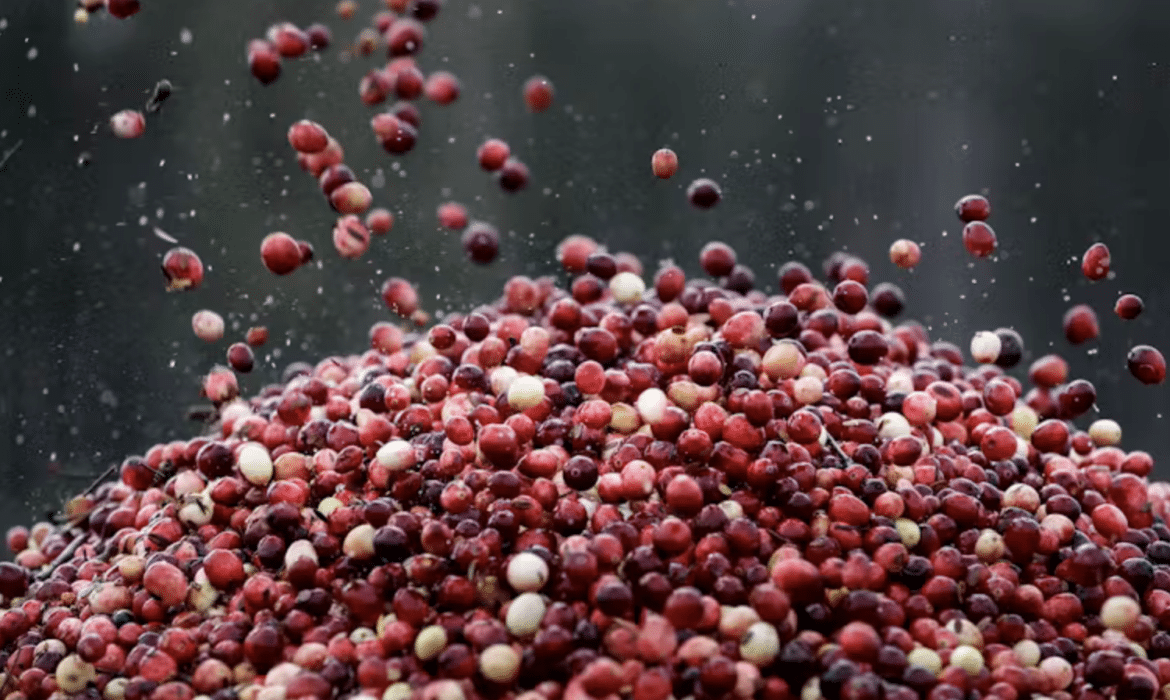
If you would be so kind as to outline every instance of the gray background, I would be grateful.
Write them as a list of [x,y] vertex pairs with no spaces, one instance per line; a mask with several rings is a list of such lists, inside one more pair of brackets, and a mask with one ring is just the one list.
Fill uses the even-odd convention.
[[[553,272],[555,244],[576,231],[642,256],[648,268],[670,255],[695,272],[697,250],[712,237],[732,242],[771,289],[778,265],[793,257],[817,266],[826,254],[843,246],[871,260],[874,281],[895,280],[912,296],[907,313],[964,347],[974,331],[1006,324],[1023,329],[1030,352],[1061,351],[1098,389],[1101,414],[1123,422],[1126,445],[1166,457],[1167,389],[1141,386],[1124,371],[1124,353],[1135,341],[1169,346],[1165,310],[1170,50],[1164,48],[1170,5],[1042,0],[1025,2],[704,2],[597,0],[587,2],[449,1],[420,59],[423,70],[450,69],[463,78],[464,96],[450,108],[424,104],[420,145],[407,157],[392,159],[374,143],[355,85],[373,61],[340,62],[340,48],[286,65],[281,80],[264,89],[247,75],[244,46],[275,20],[327,21],[341,45],[362,26],[336,18],[332,2],[149,1],[129,22],[99,16],[79,27],[66,0],[4,0],[0,7],[0,154],[22,142],[0,174],[0,526],[30,520],[121,457],[196,431],[183,417],[204,370],[222,359],[228,340],[212,347],[192,337],[190,315],[205,306],[228,316],[233,341],[255,320],[267,324],[273,337],[243,389],[254,392],[290,361],[362,349],[369,324],[387,317],[376,290],[390,273],[416,280],[428,310],[463,308],[498,292],[508,275]],[[338,260],[329,242],[332,215],[310,178],[297,168],[284,137],[289,122],[317,118],[343,141],[351,164],[398,217],[394,231],[358,263]],[[499,261],[485,270],[464,262],[457,235],[436,229],[434,207],[452,197],[505,232]],[[972,190],[989,192],[1002,252],[996,260],[974,261],[962,251],[952,203]],[[530,189],[508,197],[474,163],[474,148],[488,135],[507,138],[533,171]],[[209,268],[204,288],[190,294],[165,294],[157,261],[169,245],[152,234],[155,225],[199,251]],[[273,229],[312,239],[324,264],[275,280],[258,263],[257,243]],[[116,141],[105,126],[109,113],[141,105],[156,80],[166,77],[176,92],[139,141]],[[1060,314],[1073,302],[1093,303],[1101,315],[1103,340],[1073,350],[1062,340]],[[1089,286],[1075,260],[1096,239],[1111,246],[1117,278]],[[530,116],[519,97],[523,80],[537,72],[549,75],[558,90],[554,110]],[[711,212],[695,212],[682,195],[688,181],[703,174],[724,184],[725,201]],[[890,241],[906,235],[924,244],[924,264],[912,274],[892,267],[885,256]],[[650,177],[649,155],[664,144],[680,153],[682,172],[668,183]],[[1121,291],[1138,292],[1148,303],[1142,320],[1123,325],[1109,310]],[[363,0],[358,19],[373,15],[375,2]],[[82,151],[92,153],[92,165],[77,167]]]

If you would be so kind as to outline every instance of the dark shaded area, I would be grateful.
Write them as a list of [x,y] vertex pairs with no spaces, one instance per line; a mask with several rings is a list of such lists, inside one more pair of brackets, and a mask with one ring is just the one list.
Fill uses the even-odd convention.
[[[696,252],[711,237],[732,243],[770,289],[778,266],[792,257],[814,264],[842,246],[871,260],[875,280],[896,280],[912,298],[906,312],[964,348],[974,331],[1009,324],[1024,332],[1028,355],[1059,350],[1098,388],[1100,413],[1123,423],[1126,446],[1165,456],[1167,389],[1141,386],[1125,372],[1125,351],[1139,341],[1170,348],[1165,290],[1170,84],[1164,35],[1170,7],[1091,2],[968,3],[750,2],[678,4],[671,2],[449,2],[420,59],[423,70],[452,69],[463,80],[464,94],[451,108],[424,105],[419,147],[405,158],[390,158],[374,142],[355,86],[373,61],[339,62],[340,49],[286,64],[281,80],[264,89],[247,74],[243,47],[275,20],[327,21],[340,45],[358,33],[361,23],[337,20],[328,1],[166,3],[144,0],[141,14],[123,23],[104,16],[76,26],[67,1],[6,0],[0,8],[0,155],[19,145],[0,172],[0,462],[2,527],[38,516],[122,456],[196,431],[183,415],[198,399],[198,379],[253,322],[267,324],[273,336],[243,388],[253,392],[291,361],[362,349],[371,323],[388,317],[376,289],[391,273],[415,280],[429,311],[464,308],[497,292],[509,275],[554,272],[554,246],[567,234],[580,232],[641,256],[649,269],[668,255],[697,272]],[[346,145],[348,162],[398,216],[394,231],[358,263],[339,260],[330,246],[331,211],[291,157],[284,129],[301,116],[320,120]],[[447,198],[460,201],[503,232],[500,259],[487,270],[465,262],[456,234],[436,229],[434,208]],[[990,194],[1002,255],[979,262],[963,253],[951,204],[972,190]],[[507,138],[534,173],[529,190],[510,197],[474,165],[474,149],[488,135]],[[156,226],[198,251],[210,268],[203,288],[191,294],[166,294],[157,261],[169,245],[151,233]],[[277,281],[258,264],[258,241],[275,229],[313,240],[323,263]],[[160,78],[171,80],[175,91],[138,141],[116,141],[105,122],[119,108],[141,108]],[[1090,302],[1101,315],[1103,340],[1071,350],[1059,331],[1065,307]],[[1117,278],[1091,285],[1078,272],[1079,254],[1096,239],[1111,246]],[[530,116],[519,97],[526,77],[547,74],[558,88],[553,110]],[[217,309],[229,319],[229,337],[212,347],[192,336],[189,317],[199,308]],[[924,263],[914,274],[895,269],[885,257],[889,242],[904,235],[923,243]],[[725,200],[709,213],[692,210],[682,192],[699,175],[720,181]],[[682,171],[668,183],[650,177],[649,155],[664,144],[679,151]],[[1109,311],[1123,290],[1144,296],[1147,314],[1125,325]],[[365,0],[360,18],[377,9]]]

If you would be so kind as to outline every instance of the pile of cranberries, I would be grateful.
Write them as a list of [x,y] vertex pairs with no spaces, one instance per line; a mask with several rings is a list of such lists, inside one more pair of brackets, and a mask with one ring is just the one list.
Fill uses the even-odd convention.
[[1117,447],[1121,429],[1109,420],[1073,425],[1094,403],[1094,388],[1053,354],[1034,361],[1024,383],[1004,371],[1020,361],[1023,341],[1011,330],[980,334],[971,344],[980,366],[912,322],[890,325],[901,293],[887,284],[870,290],[866,263],[842,254],[829,259],[823,284],[800,262],[782,266],[776,296],[757,291],[730,247],[714,242],[701,252],[702,280],[665,265],[648,284],[587,238],[575,236],[559,246],[560,262],[575,276],[568,291],[546,278],[513,277],[498,301],[414,335],[376,325],[366,353],[287,367],[283,382],[243,400],[227,367],[209,373],[204,389],[220,408],[215,434],[158,445],[121,463],[121,477],[69,502],[64,527],[45,523],[7,533],[16,562],[0,564],[3,694],[13,700],[100,696],[108,700],[291,700],[299,698],[602,700],[845,698],[1154,698],[1170,680],[1170,487],[1148,483],[1152,457]]
[[[363,354],[288,365],[281,382],[242,399],[236,374],[250,371],[267,328],[254,327],[202,381],[218,417],[212,434],[158,445],[121,463],[119,479],[96,485],[67,503],[60,521],[7,532],[15,562],[0,563],[0,696],[7,700],[809,700],[1096,698],[1151,700],[1170,691],[1170,485],[1149,482],[1153,458],[1120,448],[1121,428],[1111,420],[1083,421],[1095,404],[1096,389],[1051,353],[1012,375],[1025,356],[1023,339],[1010,328],[976,333],[967,352],[908,321],[893,326],[906,301],[898,286],[871,283],[867,263],[847,254],[832,255],[819,277],[798,261],[780,266],[775,295],[757,290],[755,274],[722,242],[702,248],[699,280],[670,263],[648,277],[637,259],[573,235],[557,249],[571,282],[513,277],[497,301],[418,332],[378,322]],[[351,50],[365,57],[382,45],[391,61],[361,78],[357,93],[367,105],[404,100],[370,120],[375,138],[394,157],[408,154],[418,137],[420,95],[441,106],[457,100],[461,83],[445,70],[425,76],[415,62],[441,1],[389,0]],[[301,119],[287,138],[338,214],[332,242],[342,258],[359,258],[395,221],[345,164],[342,147],[321,124]],[[280,23],[248,45],[249,69],[261,84],[277,81],[284,62],[330,46],[329,29]],[[488,265],[499,252],[499,233],[453,201],[436,210],[441,225],[462,234],[469,260]],[[955,205],[969,254],[995,258],[988,200],[972,194]],[[260,243],[260,260],[278,279],[314,259],[310,243],[275,231]],[[487,139],[475,158],[510,193],[526,188],[530,172],[503,141]],[[161,261],[169,290],[198,290],[205,268],[194,251],[175,247]],[[380,291],[390,310],[425,327],[417,292],[407,280],[392,276]],[[1162,383],[1166,364],[1157,349],[1139,344],[1125,360],[1143,383]],[[1096,338],[1099,321],[1090,306],[1077,305],[1063,319],[1072,345]],[[1092,282],[1111,276],[1110,251],[1099,242],[1085,251],[1081,271]],[[548,111],[555,96],[549,79],[534,75],[522,91],[531,112]],[[701,177],[685,189],[693,206],[709,210],[723,198],[720,184]],[[194,334],[208,343],[223,339],[223,317],[203,309],[191,318]],[[138,0],[85,0],[80,11],[130,17]],[[889,249],[892,263],[910,269],[922,260],[917,242],[899,239]],[[652,156],[652,174],[664,180],[678,172],[678,155],[664,148]],[[143,115],[127,112],[111,122],[120,137],[140,134]],[[1142,299],[1125,294],[1114,309],[1125,320],[1142,313]],[[337,15],[351,18],[357,4],[342,0]]]

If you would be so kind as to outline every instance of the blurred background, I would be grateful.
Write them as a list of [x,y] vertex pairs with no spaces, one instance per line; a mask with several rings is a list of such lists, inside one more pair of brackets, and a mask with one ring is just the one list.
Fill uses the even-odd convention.
[[[381,4],[362,0],[355,20],[339,20],[331,0],[161,2],[144,0],[141,13],[123,22],[101,14],[77,25],[68,0],[2,0],[0,12],[0,241],[0,527],[41,517],[122,457],[201,430],[184,415],[199,399],[199,378],[250,325],[264,324],[272,335],[241,388],[252,394],[292,361],[363,350],[371,323],[389,318],[377,290],[390,274],[413,280],[429,312],[464,309],[496,295],[509,275],[559,273],[553,249],[566,234],[582,233],[642,257],[649,275],[665,257],[698,274],[697,253],[706,240],[732,243],[766,289],[776,289],[776,268],[793,258],[815,267],[833,250],[848,249],[871,262],[873,281],[897,281],[910,297],[905,314],[965,349],[974,331],[1012,325],[1024,334],[1028,352],[1016,375],[1038,354],[1058,351],[1097,386],[1099,413],[1123,424],[1125,447],[1153,452],[1159,477],[1170,476],[1166,387],[1141,386],[1125,369],[1126,350],[1137,342],[1170,347],[1167,216],[1170,205],[1170,50],[1165,41],[1170,5],[1043,0],[1025,2],[749,2],[448,0],[418,60],[424,71],[451,70],[462,79],[463,95],[449,108],[423,103],[419,146],[404,158],[389,157],[375,142],[356,89],[360,77],[384,57],[342,61],[343,51]],[[394,230],[357,262],[338,259],[329,240],[334,216],[312,179],[298,168],[285,136],[289,123],[304,117],[319,121],[346,146],[347,162],[397,216]],[[279,20],[330,25],[334,47],[285,65],[280,80],[264,88],[247,73],[245,43]],[[502,231],[501,255],[486,269],[466,262],[457,234],[437,228],[435,208],[451,198]],[[972,191],[989,195],[1001,252],[979,261],[964,253],[952,204]],[[475,148],[488,136],[504,137],[533,173],[528,190],[508,196],[475,163]],[[278,280],[260,266],[257,245],[274,229],[313,241],[321,262]],[[168,295],[158,264],[170,244],[154,235],[155,226],[197,251],[208,268],[202,289]],[[111,113],[142,105],[161,78],[172,80],[175,92],[138,140],[118,141],[107,129]],[[1101,318],[1102,338],[1074,349],[1062,338],[1061,317],[1068,305],[1092,303]],[[1091,285],[1078,272],[1081,252],[1100,239],[1112,248],[1114,277]],[[522,83],[537,72],[553,80],[557,98],[550,112],[529,115],[520,96]],[[699,175],[721,182],[725,200],[711,212],[692,209],[683,191]],[[214,346],[193,337],[190,316],[205,307],[228,319],[228,334]],[[924,263],[909,273],[888,263],[887,246],[901,236],[921,243]],[[651,177],[649,156],[664,144],[679,152],[682,171],[670,182]],[[1113,302],[1122,291],[1140,294],[1148,309],[1138,321],[1123,323],[1112,314]]]

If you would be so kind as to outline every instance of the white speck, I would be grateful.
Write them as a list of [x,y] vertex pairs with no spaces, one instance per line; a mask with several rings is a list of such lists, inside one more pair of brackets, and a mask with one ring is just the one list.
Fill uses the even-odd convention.
[[35,105],[29,105],[27,112],[27,116],[30,118],[35,118],[37,113],[37,109]]
[[193,39],[193,34],[191,30],[187,28],[183,28],[180,32],[180,42],[183,44],[188,45],[192,43]]
[[31,61],[36,59],[38,55],[38,49],[35,47],[30,47],[27,53],[27,59]]
[[225,125],[230,121],[231,117],[230,113],[224,112],[222,120]]

